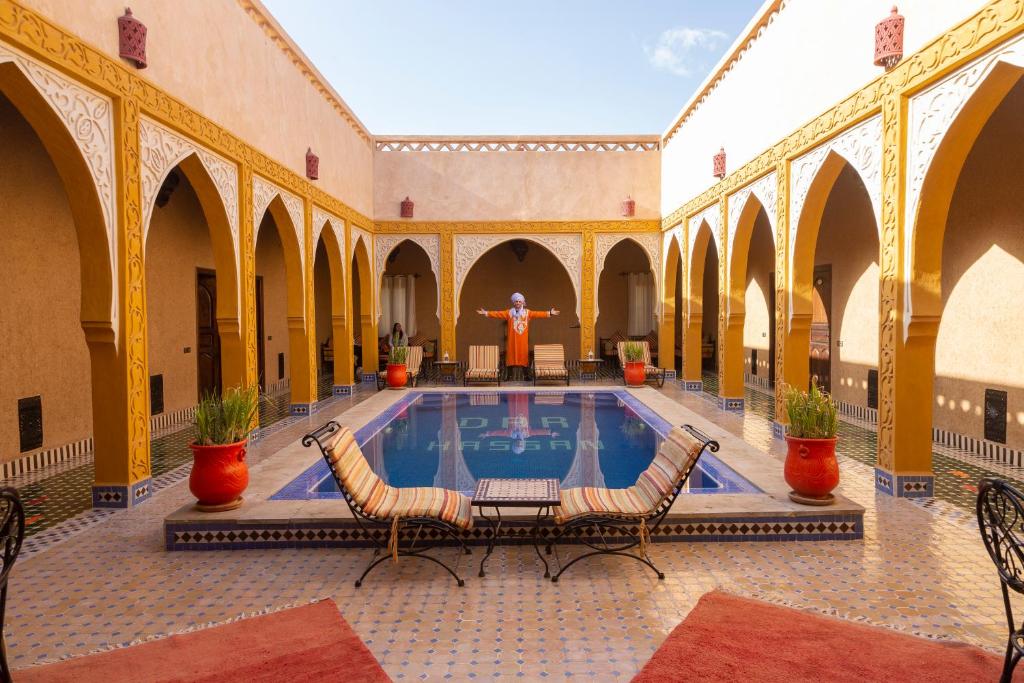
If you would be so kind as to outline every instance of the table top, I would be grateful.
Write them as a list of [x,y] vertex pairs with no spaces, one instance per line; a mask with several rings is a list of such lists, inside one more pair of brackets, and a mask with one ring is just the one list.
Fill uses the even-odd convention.
[[462,361],[456,360],[435,360],[432,364],[439,365],[451,365],[458,364]]
[[584,363],[582,362],[602,363],[606,361],[602,358],[583,358],[579,359],[579,362]]
[[472,501],[472,505],[497,505],[509,507],[544,507],[560,504],[559,480],[554,478],[515,479],[507,478],[485,478],[479,480]]

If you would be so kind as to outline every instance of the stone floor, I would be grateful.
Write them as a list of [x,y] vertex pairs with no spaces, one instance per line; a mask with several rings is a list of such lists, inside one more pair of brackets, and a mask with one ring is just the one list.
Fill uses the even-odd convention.
[[[351,582],[370,554],[361,550],[267,550],[169,553],[163,550],[161,519],[190,498],[181,467],[164,476],[153,499],[136,509],[104,514],[78,529],[75,518],[54,528],[63,532],[37,544],[13,569],[7,616],[7,649],[15,668],[77,655],[330,597],[394,679],[520,678],[526,680],[586,676],[599,680],[628,680],[704,593],[715,588],[938,638],[951,638],[999,650],[1004,630],[998,581],[969,516],[943,514],[954,503],[917,504],[874,493],[871,463],[847,448],[841,455],[842,494],[865,506],[865,538],[862,542],[656,544],[651,553],[667,575],[660,582],[636,563],[601,559],[577,565],[555,585],[543,579],[531,547],[498,547],[482,580],[466,569],[466,587],[459,589],[442,570],[409,560],[378,570],[358,591]],[[783,445],[771,438],[770,421],[749,401],[746,415],[725,414],[704,394],[686,394],[670,381],[663,392],[781,460]],[[360,399],[356,397],[332,405],[311,419],[292,419],[250,451],[257,460]]]

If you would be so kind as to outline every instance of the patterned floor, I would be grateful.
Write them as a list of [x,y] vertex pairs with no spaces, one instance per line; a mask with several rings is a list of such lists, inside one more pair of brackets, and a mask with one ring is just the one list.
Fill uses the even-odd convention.
[[[165,484],[152,500],[135,509],[116,513],[17,564],[12,575],[7,618],[8,650],[15,668],[119,646],[330,596],[394,680],[464,680],[487,678],[628,680],[704,593],[715,588],[937,638],[951,638],[999,650],[1004,630],[998,581],[975,531],[924,507],[874,493],[871,464],[843,455],[841,493],[866,507],[863,542],[656,544],[651,553],[668,576],[660,582],[636,564],[608,558],[577,564],[557,585],[544,580],[531,547],[499,547],[489,562],[486,579],[466,569],[466,587],[459,589],[440,569],[407,559],[380,569],[357,591],[351,582],[370,554],[361,550],[263,550],[168,553],[162,549],[161,518],[190,499],[182,481]],[[781,464],[783,446],[771,437],[770,421],[752,410],[741,416],[722,412],[711,401],[667,383],[663,393],[768,451]],[[250,451],[256,462],[308,429],[311,419],[285,425]]]

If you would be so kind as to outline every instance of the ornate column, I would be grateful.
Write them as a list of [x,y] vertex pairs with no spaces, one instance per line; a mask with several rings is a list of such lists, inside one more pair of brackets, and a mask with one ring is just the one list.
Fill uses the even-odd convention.
[[[789,181],[790,163],[784,158],[777,164],[777,191],[775,241],[775,417],[773,424],[773,435],[778,438],[784,438],[787,421],[784,407],[784,392],[792,365],[803,367],[805,374],[801,386],[807,386],[808,372],[807,349],[809,345],[809,336],[805,336],[803,346],[796,345],[794,354],[794,343],[788,333],[789,327],[788,320],[790,308],[787,265],[789,261],[789,225],[790,185]],[[809,335],[809,321],[804,335]]]
[[595,267],[594,232],[592,228],[585,228],[582,234],[581,285],[580,332],[580,351],[581,357],[586,357],[588,351],[595,351],[595,356],[599,356],[595,344],[595,300],[597,294],[595,284]]
[[150,462],[149,401],[146,310],[138,101],[126,97],[114,101],[114,143],[117,205],[116,238],[118,255],[115,287],[118,293],[118,328],[119,346],[115,343],[113,331],[109,325],[84,323],[92,367],[92,393],[94,417],[95,477],[92,493],[94,507],[124,508],[134,506],[152,495]]
[[693,277],[691,263],[693,247],[692,233],[700,227],[691,225],[694,219],[690,218],[685,222],[682,242],[683,248],[681,256],[683,260],[682,275],[682,301],[679,306],[683,318],[682,325],[683,386],[686,391],[702,391],[703,387],[701,350],[702,346],[701,334],[703,315],[702,301],[695,301],[692,284]]
[[439,293],[441,304],[441,335],[439,355],[443,358],[444,354],[448,353],[451,359],[456,359],[455,310],[455,294],[454,273],[455,269],[454,254],[454,236],[450,229],[444,228],[440,236],[441,284]]
[[310,414],[317,401],[317,373],[314,310],[315,306],[313,282],[312,231],[312,203],[308,197],[302,197],[302,228],[298,247],[303,255],[301,266],[302,316],[289,316],[288,321],[290,348],[295,355],[304,354],[304,358],[298,357],[292,358],[290,363],[291,373],[290,384],[291,388],[290,411],[291,415],[305,415]]
[[743,315],[733,316],[729,298],[730,286],[729,279],[730,275],[729,261],[732,256],[728,238],[728,197],[723,194],[719,199],[718,243],[721,247],[718,262],[718,327],[717,350],[718,365],[719,407],[726,410],[744,411],[744,388],[742,380],[742,370],[739,374],[739,383],[735,382],[736,373],[727,371],[737,363],[742,367],[742,337]]
[[334,391],[335,395],[349,395],[354,391],[355,381],[354,335],[355,328],[353,298],[353,269],[352,265],[353,239],[349,221],[345,221],[343,238],[339,240],[344,262],[343,274],[344,302],[344,316],[340,330],[336,318],[333,322],[333,331],[335,342],[334,359],[335,384]]
[[875,471],[875,486],[877,490],[899,497],[931,497],[934,492],[934,476],[932,471],[931,438],[932,411],[931,390],[934,367],[935,341],[939,322],[937,317],[929,316],[918,319],[906,319],[905,290],[899,274],[903,272],[904,242],[907,237],[903,207],[905,200],[904,168],[907,131],[907,103],[899,93],[891,92],[882,101],[883,124],[881,235],[880,254],[880,294],[878,462]]
[[245,386],[257,386],[259,381],[258,372],[259,367],[257,325],[255,250],[254,238],[255,232],[253,209],[252,168],[245,163],[240,167],[239,200],[239,225],[240,239],[239,262],[239,283],[242,290],[240,318],[241,324],[240,338],[244,351],[245,366],[243,370],[244,382]]

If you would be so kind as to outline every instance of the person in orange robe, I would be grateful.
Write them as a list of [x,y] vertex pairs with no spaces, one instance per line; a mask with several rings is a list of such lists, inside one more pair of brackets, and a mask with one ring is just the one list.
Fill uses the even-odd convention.
[[529,344],[528,340],[529,320],[536,318],[546,318],[559,315],[559,311],[553,308],[548,311],[533,311],[526,308],[524,296],[518,292],[512,295],[512,306],[509,310],[489,311],[480,308],[477,312],[488,317],[505,319],[508,323],[506,359],[506,366],[511,367],[516,366],[525,367],[529,365]]
[[507,396],[509,412],[506,429],[485,431],[481,436],[482,438],[503,437],[512,439],[512,453],[517,455],[523,453],[526,448],[526,440],[532,437],[547,436],[558,438],[558,432],[545,428],[531,428],[529,408],[531,395],[526,393],[512,393]]

